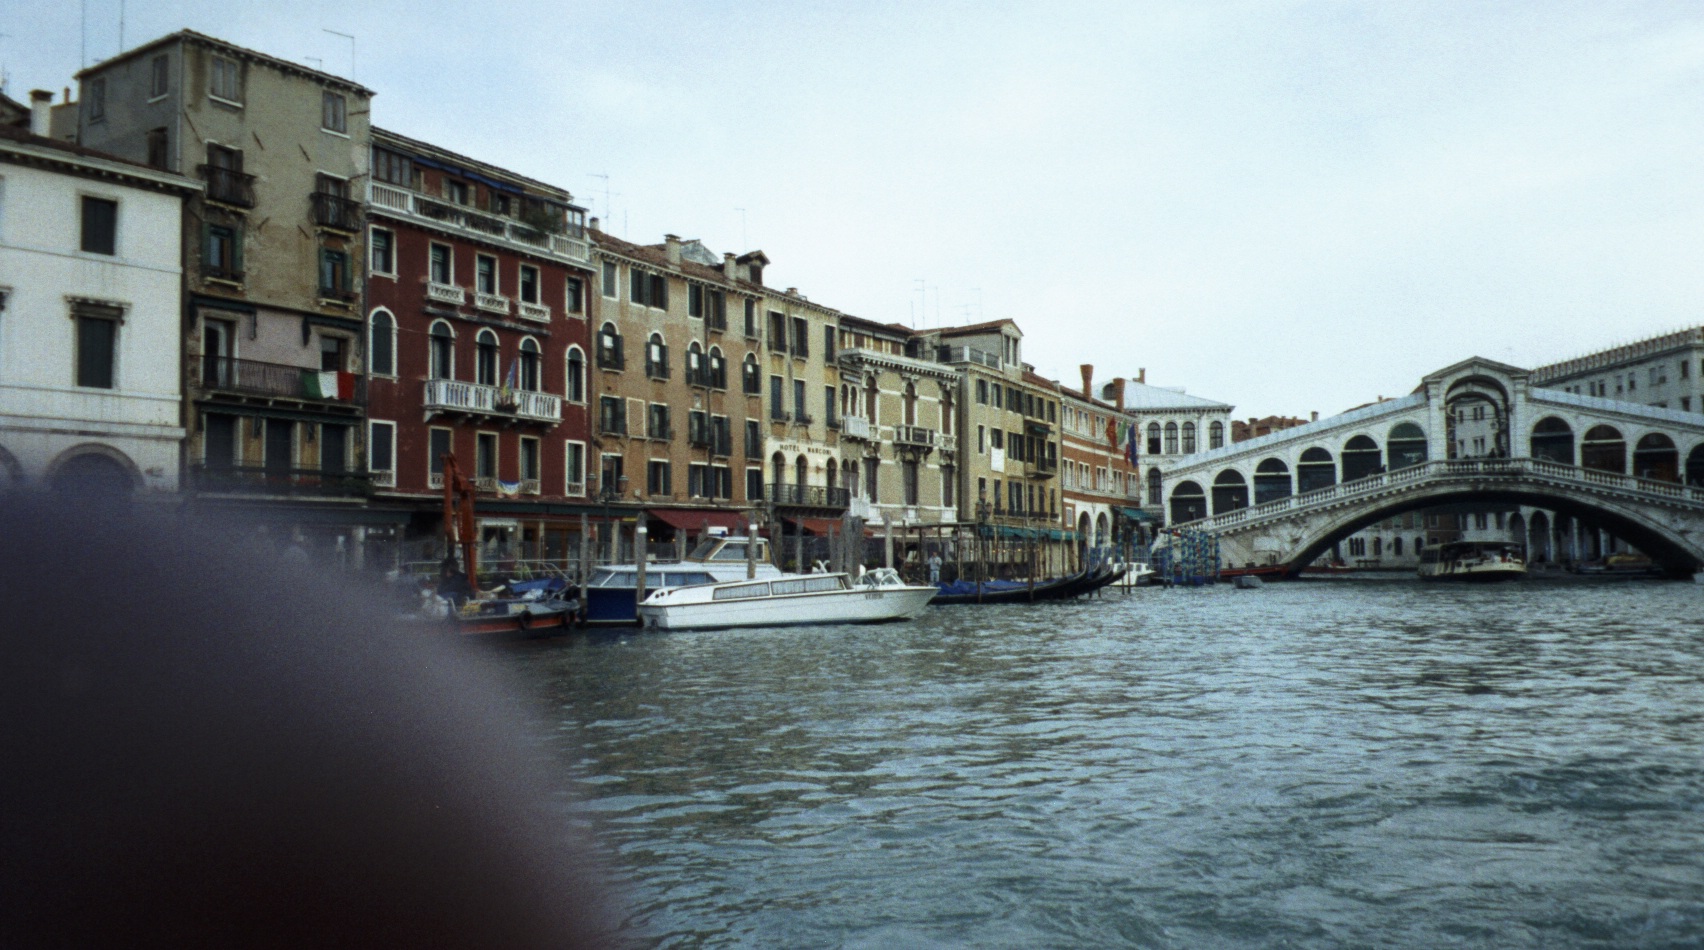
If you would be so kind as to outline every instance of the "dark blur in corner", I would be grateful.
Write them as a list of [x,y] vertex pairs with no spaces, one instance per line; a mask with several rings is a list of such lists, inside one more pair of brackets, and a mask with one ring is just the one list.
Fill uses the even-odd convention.
[[561,784],[521,716],[523,702],[478,651],[399,626],[338,581],[253,546],[238,527],[188,524],[147,510],[93,505],[19,504],[12,498],[0,523],[0,946],[299,946],[570,947],[599,945],[608,923],[585,846],[569,833]]

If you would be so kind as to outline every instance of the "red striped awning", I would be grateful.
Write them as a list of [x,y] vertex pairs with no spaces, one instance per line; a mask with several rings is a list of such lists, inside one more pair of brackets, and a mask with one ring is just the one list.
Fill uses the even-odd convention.
[[743,534],[748,526],[743,512],[719,509],[663,508],[646,508],[646,514],[675,528],[690,531],[703,531],[707,527],[726,529],[730,533]]

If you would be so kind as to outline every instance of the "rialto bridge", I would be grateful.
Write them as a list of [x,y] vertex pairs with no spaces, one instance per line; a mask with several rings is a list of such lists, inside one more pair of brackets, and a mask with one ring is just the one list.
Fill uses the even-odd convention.
[[1294,574],[1348,534],[1397,514],[1441,505],[1492,504],[1533,506],[1598,527],[1638,547],[1676,577],[1704,569],[1704,415],[1532,387],[1524,370],[1476,357],[1427,376],[1415,393],[1182,459],[1167,474],[1163,490],[1169,525],[1207,530],[1218,536],[1222,564],[1282,564]]

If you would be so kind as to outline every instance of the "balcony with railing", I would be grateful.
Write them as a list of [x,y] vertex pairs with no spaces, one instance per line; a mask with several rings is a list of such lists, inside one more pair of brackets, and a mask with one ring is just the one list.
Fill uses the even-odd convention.
[[376,211],[415,220],[446,231],[459,232],[483,241],[495,242],[526,253],[540,254],[562,260],[582,263],[589,260],[589,245],[581,229],[571,225],[559,232],[544,230],[518,221],[483,213],[422,195],[409,189],[374,181],[368,185],[368,201]]
[[197,492],[241,494],[331,497],[358,497],[366,495],[372,482],[371,474],[362,472],[267,466],[229,466],[198,464],[191,469],[191,482]]
[[926,452],[931,451],[938,445],[938,431],[931,428],[913,425],[895,425],[894,430],[894,441],[899,447],[921,449]]
[[352,406],[365,403],[367,378],[353,374],[228,357],[205,356],[195,361],[195,382],[205,391],[331,403],[343,403]]
[[234,169],[205,164],[197,166],[201,177],[207,184],[205,195],[207,200],[243,208],[253,208],[256,202],[254,188],[256,177]]
[[433,302],[459,306],[465,304],[466,298],[466,292],[461,286],[428,282],[426,286],[426,298]]
[[480,310],[507,316],[510,312],[510,306],[511,302],[509,298],[498,294],[475,291],[474,296],[475,307]]
[[361,230],[363,206],[358,202],[342,196],[324,192],[313,192],[311,196],[313,221],[319,226],[353,233]]
[[533,322],[548,324],[551,318],[552,312],[550,307],[538,304],[521,301],[516,304],[519,318]]
[[1057,458],[1051,458],[1044,455],[1038,455],[1028,461],[1028,473],[1029,477],[1051,478],[1057,475],[1059,468]]
[[554,423],[561,421],[561,398],[552,394],[523,390],[505,390],[498,387],[445,379],[434,379],[425,381],[424,402],[427,412],[456,412],[477,415]]
[[767,484],[766,496],[768,501],[773,504],[821,508],[846,508],[850,502],[850,490],[845,488],[777,483]]
[[936,351],[938,361],[945,364],[973,363],[997,370],[1003,368],[1000,357],[973,347],[965,346],[941,346]]
[[872,440],[872,426],[868,419],[858,416],[846,416],[841,419],[841,433],[844,437],[868,441]]

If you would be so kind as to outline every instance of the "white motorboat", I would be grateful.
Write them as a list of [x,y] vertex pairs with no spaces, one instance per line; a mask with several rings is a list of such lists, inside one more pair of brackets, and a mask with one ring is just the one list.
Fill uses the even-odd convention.
[[926,607],[939,590],[933,586],[908,586],[894,570],[882,568],[855,578],[843,573],[812,574],[658,589],[637,608],[643,627],[669,630],[880,622],[910,618]]
[[1120,572],[1118,578],[1110,585],[1118,589],[1128,589],[1153,583],[1149,579],[1155,573],[1148,563],[1136,561],[1113,564]]
[[1423,555],[1417,572],[1422,579],[1486,582],[1515,579],[1525,575],[1527,571],[1522,545],[1507,542],[1463,541],[1445,543],[1428,549]]

